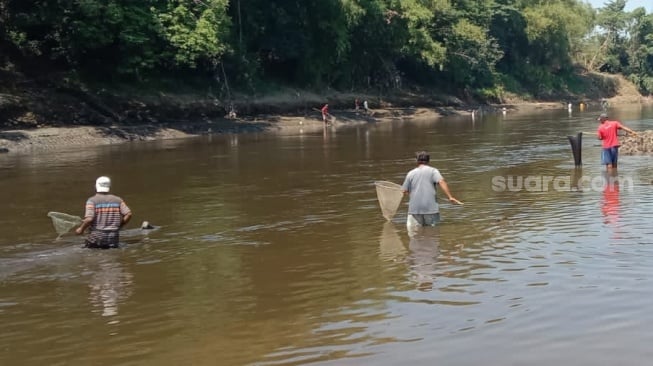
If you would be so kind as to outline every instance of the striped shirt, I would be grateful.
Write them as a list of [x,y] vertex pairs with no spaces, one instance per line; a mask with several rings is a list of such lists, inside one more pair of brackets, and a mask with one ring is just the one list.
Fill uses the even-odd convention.
[[97,193],[96,195],[88,199],[85,206],[85,218],[93,220],[90,227],[91,233],[87,239],[87,243],[101,245],[118,245],[118,231],[122,223],[122,218],[132,212],[121,198],[111,194]]

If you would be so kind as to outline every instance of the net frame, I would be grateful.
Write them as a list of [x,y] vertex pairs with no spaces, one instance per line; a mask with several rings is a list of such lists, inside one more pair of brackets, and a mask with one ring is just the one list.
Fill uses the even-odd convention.
[[374,182],[376,189],[377,197],[383,216],[387,221],[391,221],[394,217],[403,199],[404,194],[401,188],[401,186],[395,183],[387,181],[376,181]]
[[48,212],[47,216],[50,217],[54,228],[58,235],[60,236],[69,232],[73,228],[80,225],[82,221],[81,217],[59,212],[54,212],[50,211],[52,212]]

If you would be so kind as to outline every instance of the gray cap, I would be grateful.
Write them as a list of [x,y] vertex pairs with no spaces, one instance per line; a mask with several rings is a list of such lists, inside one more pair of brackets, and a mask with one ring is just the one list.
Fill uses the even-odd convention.
[[607,113],[601,113],[599,117],[598,116],[597,120],[607,119],[608,117]]

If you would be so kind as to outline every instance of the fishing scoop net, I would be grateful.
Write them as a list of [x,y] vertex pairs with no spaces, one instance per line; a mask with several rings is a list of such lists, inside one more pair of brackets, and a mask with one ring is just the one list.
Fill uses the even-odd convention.
[[72,228],[80,225],[82,221],[80,217],[58,212],[50,212],[46,215],[51,218],[54,227],[56,232],[60,236],[70,231]]
[[377,196],[384,218],[389,221],[394,217],[403,198],[403,193],[400,185],[386,181],[376,181],[375,183]]

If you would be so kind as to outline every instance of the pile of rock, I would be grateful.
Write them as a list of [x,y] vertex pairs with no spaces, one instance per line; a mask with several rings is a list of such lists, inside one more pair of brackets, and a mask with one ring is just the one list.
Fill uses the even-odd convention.
[[619,151],[620,154],[627,155],[636,155],[653,154],[653,130],[647,130],[645,131],[637,131],[637,135],[633,135],[629,134],[626,136],[620,137],[620,141],[621,145]]

